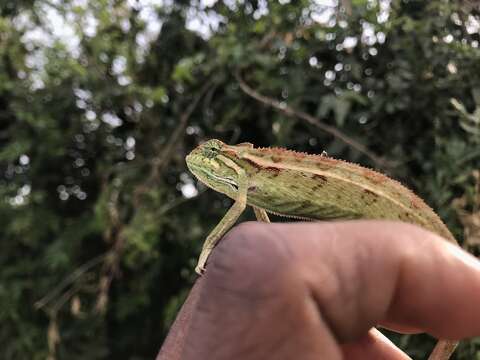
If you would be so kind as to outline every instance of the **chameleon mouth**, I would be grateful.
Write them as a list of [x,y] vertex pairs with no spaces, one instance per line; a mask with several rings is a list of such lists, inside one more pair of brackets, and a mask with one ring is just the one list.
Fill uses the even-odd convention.
[[207,185],[207,186],[216,190],[216,187],[212,184],[222,184],[231,187],[233,191],[238,191],[238,186],[235,180],[229,177],[223,177],[209,171],[202,166],[197,165],[193,162],[188,162],[188,156],[187,158],[187,166],[191,172],[197,178],[203,183]]

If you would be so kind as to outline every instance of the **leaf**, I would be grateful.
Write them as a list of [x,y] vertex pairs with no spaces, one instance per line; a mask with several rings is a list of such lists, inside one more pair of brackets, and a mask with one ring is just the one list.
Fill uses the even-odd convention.
[[478,107],[479,106],[480,108],[480,88],[476,88],[472,89],[472,95],[474,100]]
[[459,101],[455,99],[451,99],[451,103],[455,108],[461,115],[460,122],[460,126],[467,132],[476,136],[480,136],[480,108],[476,109],[473,114],[467,112],[464,105],[459,102]]
[[349,113],[351,106],[351,102],[347,100],[344,98],[336,98],[334,105],[335,120],[336,120],[337,125],[341,127],[344,126],[345,120],[347,116]]
[[163,102],[167,94],[167,93],[166,89],[162,86],[158,86],[152,90],[150,97],[151,95],[152,100],[158,103]]
[[330,94],[323,97],[317,111],[317,116],[321,118],[325,118],[330,113],[328,112],[333,111],[335,119],[336,124],[341,127],[345,125],[345,120],[349,113],[352,105],[351,99],[356,99],[352,94],[346,93],[347,94],[337,96]]
[[182,82],[193,82],[194,78],[193,76],[194,68],[199,65],[204,61],[205,57],[204,53],[199,53],[192,56],[183,58],[179,61],[175,67],[173,72],[172,77],[175,81]]

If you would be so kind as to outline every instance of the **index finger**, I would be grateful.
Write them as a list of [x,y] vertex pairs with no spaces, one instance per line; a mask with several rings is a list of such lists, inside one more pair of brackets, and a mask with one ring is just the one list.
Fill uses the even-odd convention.
[[[314,298],[330,326],[340,339],[349,340],[359,336],[372,326],[384,323],[390,327],[421,330],[440,338],[457,339],[480,334],[480,312],[477,307],[480,302],[480,262],[469,254],[434,234],[415,226],[401,223],[374,221],[351,221],[338,223],[299,225],[280,225],[272,230],[281,238],[294,238],[294,243],[290,240],[298,272],[312,289]],[[295,239],[299,231],[303,233],[301,239]]]

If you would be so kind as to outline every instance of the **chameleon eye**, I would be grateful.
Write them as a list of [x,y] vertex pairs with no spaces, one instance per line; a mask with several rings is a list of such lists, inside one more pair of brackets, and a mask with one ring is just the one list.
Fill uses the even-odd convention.
[[219,149],[213,147],[209,147],[205,149],[204,152],[205,157],[211,159],[215,158],[218,154],[219,153]]
[[216,140],[211,140],[207,142],[206,142],[203,147],[203,153],[206,158],[214,158],[219,154],[220,150],[220,145],[218,141]]

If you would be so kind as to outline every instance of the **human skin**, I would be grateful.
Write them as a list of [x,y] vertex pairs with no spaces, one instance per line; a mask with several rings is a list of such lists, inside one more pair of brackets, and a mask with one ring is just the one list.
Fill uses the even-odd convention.
[[156,360],[285,359],[382,359],[401,360],[409,358],[373,327],[381,326],[402,332],[427,332],[438,338],[457,339],[480,335],[480,263],[472,256],[434,234],[415,226],[396,222],[374,221],[349,221],[345,222],[273,224],[245,223],[231,230],[212,252],[205,274],[197,280],[178,316]]

